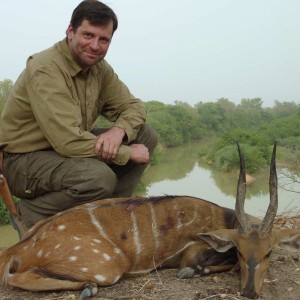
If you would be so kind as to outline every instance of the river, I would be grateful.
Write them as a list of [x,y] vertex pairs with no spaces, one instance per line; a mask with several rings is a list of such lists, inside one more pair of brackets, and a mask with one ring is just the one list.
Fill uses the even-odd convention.
[[[199,152],[201,149],[201,143],[187,144],[189,145],[169,149],[162,154],[159,164],[150,167],[143,176],[143,181],[146,187],[146,193],[150,196],[167,194],[172,195],[188,195],[202,198],[226,207],[234,208],[235,204],[236,192],[238,175],[238,171],[231,173],[226,173],[215,170],[212,166],[207,164],[199,159]],[[269,188],[268,184],[269,176],[269,170],[263,170],[253,175],[257,179],[247,187],[245,207],[245,211],[256,216],[260,217],[264,216],[269,203]],[[290,184],[289,189],[299,192],[289,192],[282,188],[285,179],[279,175],[280,171],[278,168],[278,191],[279,199],[278,214],[290,212],[296,213],[300,211],[300,188],[299,183]]]
[[[226,173],[215,170],[212,166],[202,162],[199,158],[199,152],[202,146],[201,143],[193,143],[184,146],[168,149],[161,154],[159,163],[148,168],[143,176],[142,181],[145,188],[145,195],[151,196],[168,195],[188,195],[202,198],[226,207],[234,208],[238,173]],[[269,192],[268,188],[269,170],[263,170],[253,176],[257,179],[247,187],[245,207],[246,212],[259,217],[265,216],[264,215],[269,203]],[[284,178],[278,176],[279,186],[278,191],[279,199],[278,214],[287,213],[291,214],[300,212],[300,188],[298,183],[290,184],[288,188],[299,192],[289,192],[280,187],[284,184]],[[7,246],[11,245],[17,241],[17,235],[10,225],[0,226],[0,246]]]

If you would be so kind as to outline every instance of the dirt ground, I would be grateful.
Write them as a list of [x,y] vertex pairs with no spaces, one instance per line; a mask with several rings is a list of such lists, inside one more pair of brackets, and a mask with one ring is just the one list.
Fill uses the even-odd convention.
[[[136,278],[124,279],[114,286],[105,288],[99,288],[98,295],[91,299],[100,300],[122,299],[139,300],[197,300],[210,299],[214,300],[219,299],[247,299],[240,296],[239,273],[235,271],[188,279],[178,279],[176,276],[177,271],[174,269],[155,271],[146,276]],[[275,249],[273,253],[269,270],[262,291],[261,299],[279,300],[281,299],[300,300],[300,252],[296,252],[290,253],[280,249]],[[78,299],[80,292],[59,292],[35,293],[14,289],[0,290],[0,300],[61,300],[67,300]],[[283,228],[300,228],[300,214],[296,217],[279,217],[276,221],[276,226]]]

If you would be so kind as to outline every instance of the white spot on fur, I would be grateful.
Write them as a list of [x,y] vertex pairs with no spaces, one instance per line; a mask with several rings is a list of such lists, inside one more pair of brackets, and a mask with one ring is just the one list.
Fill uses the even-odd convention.
[[258,264],[255,266],[255,270],[257,270],[260,266],[260,264]]
[[76,236],[75,236],[73,237],[71,238],[78,241],[82,239]]
[[37,236],[33,237],[32,244],[33,249],[36,245],[37,241],[37,237],[35,237]]
[[49,257],[51,253],[50,251],[46,253],[45,256],[45,257]]
[[28,245],[26,246],[25,247],[24,245],[23,250],[27,250],[28,249]]
[[95,253],[99,253],[101,252],[97,249],[93,249],[91,250]]
[[114,250],[115,254],[120,254],[121,252],[121,250],[120,249],[115,247]]
[[60,225],[56,228],[60,231],[64,231],[66,228],[66,226],[64,225]]
[[97,239],[93,239],[94,242],[100,244],[101,242],[101,240]]
[[83,266],[80,270],[83,272],[88,272],[89,271],[88,268],[84,267]]
[[77,251],[81,249],[81,246],[79,245],[77,246],[76,247],[75,245],[74,250]]
[[102,275],[99,274],[95,276],[96,277],[94,278],[100,282],[104,282],[106,279],[106,277]]
[[69,261],[75,261],[79,258],[76,256],[70,256],[69,259]]
[[56,250],[58,250],[60,248],[61,244],[57,244],[54,248]]
[[39,250],[38,254],[37,252],[37,257],[41,257],[43,253],[43,250]]
[[103,257],[106,261],[108,261],[112,258],[106,253],[105,254],[104,252]]
[[204,268],[204,274],[206,274],[210,273],[210,270],[208,268]]

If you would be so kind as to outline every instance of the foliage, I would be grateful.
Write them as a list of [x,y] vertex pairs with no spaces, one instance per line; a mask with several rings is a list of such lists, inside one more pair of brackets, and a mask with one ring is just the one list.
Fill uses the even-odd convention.
[[[8,212],[1,197],[0,198],[0,225],[3,224],[8,224],[10,223],[8,215]],[[17,203],[19,202],[19,198],[15,197],[13,197],[14,202]]]
[[300,120],[300,108],[299,108],[290,115],[280,118],[278,117],[274,119],[270,122],[265,124],[258,129],[265,131],[272,139],[285,139],[289,137],[299,137]]
[[0,225],[3,224],[8,224],[9,222],[9,220],[7,210],[3,202],[2,201],[1,196],[0,198]]
[[[240,163],[236,145],[228,145],[221,148],[214,153],[214,157],[215,167],[223,171],[228,172],[234,169],[239,168]],[[254,146],[249,145],[245,146],[240,144],[245,160],[245,165],[247,172],[252,173],[256,171],[268,162],[263,156],[259,148]]]
[[205,134],[204,127],[201,123],[199,119],[199,115],[197,114],[196,110],[186,103],[178,102],[174,105],[166,105],[157,101],[151,101],[146,103],[148,114],[148,123],[153,126],[156,130],[160,138],[161,143],[168,147],[179,145],[191,140],[197,140],[201,138]]

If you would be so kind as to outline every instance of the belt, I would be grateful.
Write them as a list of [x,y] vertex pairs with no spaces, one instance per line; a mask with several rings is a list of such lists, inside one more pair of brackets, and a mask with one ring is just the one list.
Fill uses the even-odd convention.
[[3,152],[4,151],[0,150],[0,194],[5,205],[8,210],[11,214],[19,219],[20,217],[20,215],[17,210],[10,191],[7,181],[4,175],[3,174]]

